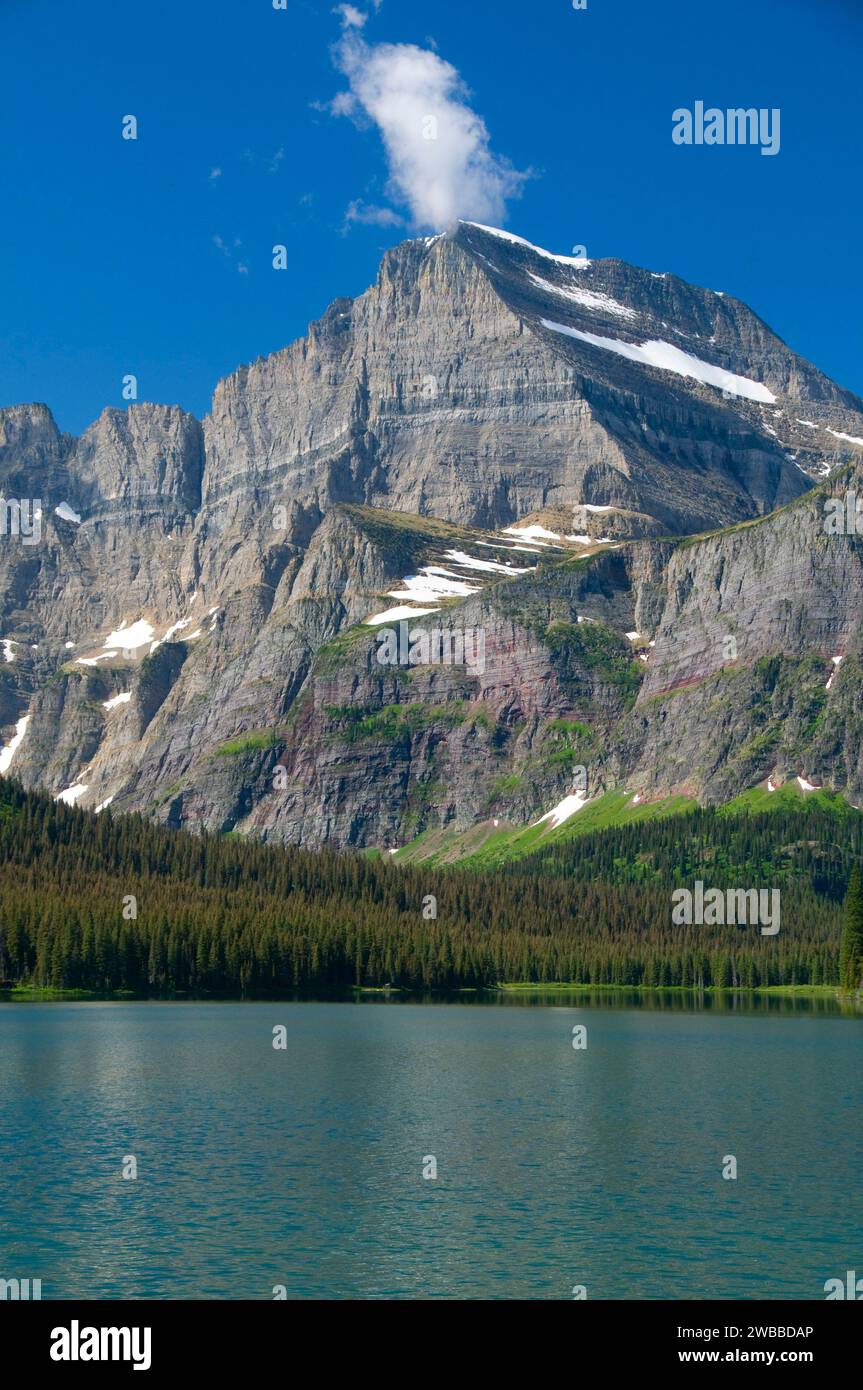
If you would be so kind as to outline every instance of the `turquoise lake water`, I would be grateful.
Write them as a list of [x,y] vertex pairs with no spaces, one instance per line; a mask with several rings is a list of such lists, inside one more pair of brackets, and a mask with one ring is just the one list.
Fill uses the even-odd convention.
[[[0,1008],[0,1278],[41,1278],[43,1298],[271,1298],[277,1285],[291,1298],[571,1298],[574,1286],[585,1285],[588,1298],[824,1298],[824,1280],[863,1268],[863,1172],[860,1116],[863,1103],[863,1021],[827,1005],[732,1009],[671,1008],[457,1003],[8,1003]],[[587,1049],[573,1050],[572,1028],[587,1025]],[[727,1155],[737,1158],[737,1181],[721,1178]],[[137,1179],[121,1177],[126,1155],[137,1159]],[[273,1028],[286,1028],[286,1050],[273,1050]],[[433,1156],[438,1177],[423,1178],[424,1161]]]

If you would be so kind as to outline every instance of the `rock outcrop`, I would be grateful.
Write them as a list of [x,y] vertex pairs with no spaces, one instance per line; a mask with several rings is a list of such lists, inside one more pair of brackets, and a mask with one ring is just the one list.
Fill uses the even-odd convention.
[[[143,811],[168,822],[312,845],[393,846],[428,828],[501,816],[522,824],[565,792],[573,767],[589,766],[592,785],[721,800],[771,775],[823,782],[858,797],[863,790],[856,747],[860,565],[857,537],[828,537],[817,521],[824,488],[850,488],[846,472],[863,454],[863,404],[795,354],[739,300],[620,262],[557,257],[507,234],[462,223],[451,235],[408,242],[385,254],[376,283],[356,300],[338,299],[302,340],[225,378],[203,423],[177,407],[143,404],[106,412],[77,440],[60,433],[44,405],[0,410],[0,481],[8,520],[0,539],[0,710],[4,745],[30,715],[7,771],[84,806]],[[381,664],[381,637],[365,620],[394,608],[413,626],[483,633],[483,664]],[[39,503],[38,536],[16,535],[9,500]]]

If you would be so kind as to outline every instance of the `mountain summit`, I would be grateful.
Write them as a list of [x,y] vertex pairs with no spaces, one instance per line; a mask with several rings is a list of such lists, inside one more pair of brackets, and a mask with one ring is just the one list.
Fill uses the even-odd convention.
[[[858,760],[824,713],[853,682],[854,604],[860,601],[856,537],[824,537],[818,518],[826,476],[858,466],[863,445],[863,404],[792,351],[740,300],[619,261],[555,255],[503,231],[461,222],[451,234],[404,242],[384,256],[375,284],[356,300],[337,299],[303,339],[224,378],[202,423],[178,407],[143,404],[106,411],[78,440],[60,433],[45,405],[0,410],[0,483],[4,497],[40,506],[38,537],[0,536],[0,770],[85,806],[140,810],[166,821],[311,844],[396,846],[420,831],[502,818],[521,825],[567,791],[568,768],[587,765],[595,788],[716,800],[800,772],[860,795]],[[381,665],[376,631],[401,620],[482,630],[485,665]],[[842,581],[834,616],[816,597]],[[810,663],[798,680],[781,666],[786,661]],[[843,657],[829,690],[823,666]],[[766,688],[763,662],[779,662]],[[721,530],[692,544],[680,538]]]

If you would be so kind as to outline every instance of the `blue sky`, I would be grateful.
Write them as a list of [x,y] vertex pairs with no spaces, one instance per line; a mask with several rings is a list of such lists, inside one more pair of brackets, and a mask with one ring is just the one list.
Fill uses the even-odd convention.
[[[44,400],[63,428],[78,433],[107,405],[121,406],[123,375],[136,374],[140,398],[178,404],[203,415],[219,376],[298,337],[337,295],[357,295],[373,280],[382,250],[414,232],[410,205],[393,186],[379,124],[367,114],[333,115],[329,103],[350,84],[333,60],[344,22],[332,5],[293,0],[277,11],[270,0],[149,0],[144,7],[107,0],[2,0],[0,31],[4,74],[0,95],[0,405]],[[749,303],[781,336],[843,385],[863,394],[860,159],[863,8],[854,0],[590,0],[584,12],[565,0],[433,0],[355,0],[369,20],[346,30],[363,63],[387,45],[415,45],[453,66],[471,93],[465,100],[487,126],[491,166],[530,173],[500,218],[509,229],[556,252],[584,243],[591,257],[615,256],[735,294]],[[672,112],[702,99],[708,106],[781,109],[781,150],[774,158],[751,147],[679,147],[671,140]],[[349,206],[391,209],[407,225],[369,224],[345,218]],[[137,116],[138,140],[121,139],[122,117]],[[287,270],[272,270],[273,244],[287,246]]]

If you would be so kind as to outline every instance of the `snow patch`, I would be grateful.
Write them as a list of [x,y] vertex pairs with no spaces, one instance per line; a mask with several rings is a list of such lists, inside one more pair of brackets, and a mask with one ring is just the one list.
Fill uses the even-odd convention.
[[0,774],[5,774],[9,767],[16,752],[24,738],[29,720],[29,715],[25,715],[17,721],[14,735],[8,744],[4,746],[0,752]]
[[533,826],[537,826],[547,821],[551,822],[549,829],[553,829],[558,827],[584,806],[590,799],[579,791],[566,797],[554,808],[539,819]]
[[836,669],[830,675],[825,687],[827,691],[831,690],[837,670],[844,658],[843,656],[840,655],[831,657],[832,662]]
[[1,643],[3,650],[3,656],[6,662],[10,663],[15,661],[15,657],[12,650],[14,644],[12,639],[2,639]]
[[87,784],[74,784],[59,793],[54,799],[56,801],[62,801],[64,804],[72,806],[88,789]]
[[495,543],[476,541],[476,545],[483,548],[489,548],[497,551],[525,553],[535,555],[539,555],[543,553],[543,548],[514,544]]
[[192,619],[184,618],[169,627],[161,641],[166,642],[170,641],[174,634],[188,626]]
[[163,644],[171,641],[175,633],[182,630],[189,625],[191,619],[187,617],[178,621],[169,627],[162,638],[151,643],[150,652],[153,653]]
[[473,226],[483,231],[514,244],[524,246],[540,256],[558,263],[579,268],[590,268],[591,262],[585,258],[571,257],[552,253],[531,243],[525,239],[509,232],[467,220],[464,225]]
[[90,666],[96,666],[102,659],[110,659],[118,655],[117,650],[111,650],[92,658],[77,658],[77,664],[84,664]]
[[801,776],[797,776],[797,781],[801,789],[805,792],[809,792],[821,789]]
[[468,584],[457,577],[447,577],[447,573],[439,568],[430,566],[422,568],[419,574],[406,577],[403,581],[405,589],[386,592],[388,597],[413,601],[420,603],[435,603],[447,597],[462,597],[481,592],[478,586]]
[[596,292],[579,288],[573,289],[555,285],[539,276],[529,272],[529,277],[539,289],[566,299],[592,311],[603,312],[627,319],[635,319],[639,316],[636,311],[602,292]]
[[120,705],[128,703],[131,699],[131,692],[125,692],[117,695],[102,703],[105,709],[110,710]]
[[640,345],[581,331],[543,318],[541,324],[551,330],[615,353],[644,365],[694,379],[740,397],[774,404],[777,398],[763,385],[704,361],[662,340],[648,340]]
[[55,514],[63,519],[76,524],[81,524],[82,519],[80,515],[76,513],[65,501],[55,508]]
[[493,561],[485,561],[458,550],[451,550],[446,552],[444,558],[465,568],[479,571],[501,573],[516,576],[532,572],[533,566],[526,569],[515,569],[510,565]]
[[113,794],[107,798],[95,807],[95,813],[98,814],[112,803],[114,799],[114,795]]
[[418,617],[432,613],[439,612],[440,608],[418,608],[405,605],[399,605],[365,620],[365,625],[377,625],[387,622],[393,622],[414,617]]
[[838,432],[829,428],[826,431],[839,440],[852,443],[859,446],[863,446],[863,437],[857,437],[844,433]]
[[530,540],[544,539],[559,541],[561,537],[540,525],[534,524],[530,525],[503,528],[502,534],[515,536],[519,538]]
[[142,618],[127,627],[123,626],[109,634],[103,643],[103,647],[120,647],[124,649],[135,649],[153,640],[154,630],[151,624]]

